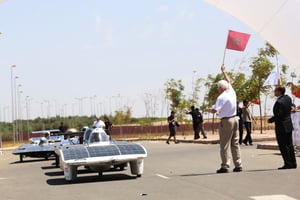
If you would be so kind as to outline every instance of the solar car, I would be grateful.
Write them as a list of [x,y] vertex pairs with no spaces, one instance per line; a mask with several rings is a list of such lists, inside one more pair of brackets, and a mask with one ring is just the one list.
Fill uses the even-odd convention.
[[[56,156],[55,152],[54,151],[55,147],[58,146],[66,144],[76,144],[79,142],[76,142],[76,138],[70,138],[65,136],[74,135],[75,135],[75,133],[71,132],[64,133],[60,133],[59,130],[43,130],[41,131],[35,131],[31,133],[36,134],[44,134],[44,136],[42,137],[33,137],[29,139],[30,144],[24,144],[20,146],[14,151],[13,152],[14,155],[19,155],[20,161],[21,162],[23,162],[24,157],[43,158],[47,159],[52,156]],[[83,132],[76,132],[76,134],[79,134],[83,135]]]
[[131,173],[139,178],[142,175],[144,166],[144,158],[147,157],[147,152],[145,148],[140,144],[130,143],[132,142],[116,141],[110,140],[108,136],[102,128],[97,128],[93,129],[86,129],[83,139],[85,144],[73,145],[68,145],[60,146],[54,150],[59,158],[59,164],[60,168],[64,171],[64,176],[66,181],[72,181],[76,179],[77,175],[78,167],[83,166],[91,171],[98,172],[100,176],[105,172],[117,167],[123,168],[129,164],[130,164]]

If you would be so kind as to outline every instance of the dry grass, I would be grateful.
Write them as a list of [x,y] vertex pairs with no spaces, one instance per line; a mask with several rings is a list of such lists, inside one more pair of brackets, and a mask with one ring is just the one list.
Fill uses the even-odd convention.
[[19,146],[25,143],[15,143],[11,141],[5,141],[3,142],[2,143],[2,148],[14,147]]

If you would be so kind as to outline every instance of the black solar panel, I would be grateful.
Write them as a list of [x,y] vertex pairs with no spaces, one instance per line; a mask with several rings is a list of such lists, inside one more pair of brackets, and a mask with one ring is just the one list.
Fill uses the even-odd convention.
[[121,155],[134,154],[144,154],[146,153],[144,149],[144,147],[143,149],[140,145],[134,144],[121,144],[117,145],[121,153]]
[[63,154],[64,156],[64,160],[80,159],[87,158],[89,157],[87,149],[86,150],[85,146],[77,145],[70,145],[70,146],[63,148],[62,149]]
[[146,154],[145,150],[144,149],[141,145],[130,143],[122,143],[118,144],[104,145],[94,146],[74,145],[67,146],[62,148],[62,152],[64,156],[64,161],[71,160],[80,159],[92,157],[113,156],[119,155],[140,154]]
[[110,146],[93,146],[87,147],[87,149],[90,155],[90,157],[96,157],[107,156],[111,156],[120,155],[119,151],[117,147],[118,146],[112,145],[108,145]]

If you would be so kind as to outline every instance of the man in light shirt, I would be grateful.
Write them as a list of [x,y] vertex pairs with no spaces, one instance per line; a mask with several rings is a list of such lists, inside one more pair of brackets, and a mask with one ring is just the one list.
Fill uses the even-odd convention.
[[105,127],[105,123],[99,118],[101,117],[97,117],[96,120],[95,122],[94,120],[93,127],[94,128],[104,128]]
[[230,83],[229,77],[225,71],[225,67],[224,64],[220,67],[225,79],[218,82],[218,87],[219,95],[214,106],[208,110],[212,113],[218,113],[220,118],[220,125],[219,129],[220,145],[221,164],[221,168],[217,170],[217,173],[227,173],[230,166],[230,152],[231,152],[234,165],[236,165],[232,172],[241,172],[242,170],[241,156],[239,144],[238,121],[236,117],[236,103],[237,97],[236,99],[236,94]]

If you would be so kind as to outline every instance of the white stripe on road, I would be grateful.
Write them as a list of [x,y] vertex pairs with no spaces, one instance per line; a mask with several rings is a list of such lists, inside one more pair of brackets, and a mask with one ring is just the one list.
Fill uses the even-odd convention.
[[262,196],[252,196],[249,198],[256,200],[297,200],[297,199],[284,195],[264,195]]
[[156,174],[157,176],[162,178],[165,179],[169,179],[169,177],[159,174]]

